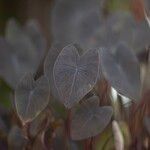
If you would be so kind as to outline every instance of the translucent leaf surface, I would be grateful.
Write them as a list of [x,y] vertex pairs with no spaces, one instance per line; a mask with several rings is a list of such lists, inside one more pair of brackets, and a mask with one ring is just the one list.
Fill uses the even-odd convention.
[[55,63],[54,66],[54,72],[53,70],[55,84],[58,91],[59,97],[66,107],[70,108],[76,103],[84,97],[94,86],[96,82],[98,73],[99,61],[98,52],[95,50],[91,50],[87,51],[84,55],[80,56],[79,55],[78,50],[72,45],[67,45],[61,52],[57,58]]
[[63,48],[62,44],[58,43],[56,44],[55,44],[50,48],[44,63],[44,73],[47,77],[49,80],[50,84],[50,88],[53,96],[57,99],[59,98],[58,95],[58,93],[56,87],[54,83],[53,72],[54,62],[55,64],[56,59],[60,52]]
[[[120,9],[120,11],[111,12],[107,17],[102,16],[102,12],[106,6],[106,0],[69,0],[57,0],[54,8],[52,14],[52,34],[54,38],[54,41],[61,41],[66,44],[73,42],[79,43],[82,47],[87,48],[94,48],[102,46],[113,46],[117,44],[121,40],[126,41],[133,49],[138,51],[142,50],[149,45],[150,31],[146,21],[137,22],[132,14],[128,11],[122,11],[125,9]],[[122,5],[125,2],[121,2]],[[125,7],[124,5],[121,6]]]
[[119,93],[124,95],[125,96],[134,100],[138,100],[140,97],[140,90],[141,86],[140,79],[140,69],[138,61],[135,55],[134,54],[125,44],[121,43],[115,48],[110,50],[106,49],[101,49],[100,52],[101,64],[103,73],[106,79],[108,80],[112,87],[114,87]]
[[110,121],[112,116],[113,111],[111,106],[107,106],[99,107],[98,103],[98,97],[94,97],[96,96],[89,98],[86,102],[82,103],[73,113],[72,115],[71,126],[71,136],[73,140],[80,140],[95,136],[103,131]]
[[40,114],[40,113],[47,105],[49,101],[49,86],[47,78],[43,76],[36,81],[34,81],[33,76],[30,74],[26,74],[19,83],[15,92],[15,103],[17,111],[18,114],[23,123],[25,123],[33,120],[36,116]]

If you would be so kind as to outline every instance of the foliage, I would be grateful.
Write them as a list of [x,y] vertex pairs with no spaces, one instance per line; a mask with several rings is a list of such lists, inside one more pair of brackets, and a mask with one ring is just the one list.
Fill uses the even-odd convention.
[[[4,149],[25,149],[29,150],[64,149],[78,150],[83,149],[87,150],[98,149],[130,149],[138,147],[140,142],[141,149],[150,148],[145,143],[150,133],[149,100],[150,92],[148,82],[147,82],[150,70],[150,53],[148,48],[147,63],[139,62],[138,58],[134,51],[142,50],[149,45],[150,32],[147,22],[137,24],[133,17],[129,13],[125,13],[120,14],[116,12],[104,19],[103,13],[100,16],[102,22],[99,24],[97,9],[97,4],[90,0],[83,6],[87,13],[85,13],[80,4],[84,4],[85,0],[79,3],[75,1],[74,2],[58,0],[53,13],[52,24],[54,40],[48,52],[46,52],[46,40],[41,31],[37,22],[33,20],[28,21],[25,26],[21,26],[16,20],[10,19],[6,26],[5,35],[0,37],[0,92],[5,92],[8,94],[6,97],[0,94],[0,99],[6,99],[11,101],[12,105],[8,108],[0,107],[0,147],[7,147]],[[146,71],[142,75],[143,64],[145,65]],[[128,106],[123,104],[123,100],[128,100]],[[149,16],[145,14],[145,18],[149,21]],[[64,8],[70,8],[62,13]],[[115,97],[112,91],[117,92]],[[85,27],[89,22],[89,27]],[[92,5],[91,9],[87,9]],[[81,14],[80,19],[78,13]],[[75,9],[74,5],[78,6]]]

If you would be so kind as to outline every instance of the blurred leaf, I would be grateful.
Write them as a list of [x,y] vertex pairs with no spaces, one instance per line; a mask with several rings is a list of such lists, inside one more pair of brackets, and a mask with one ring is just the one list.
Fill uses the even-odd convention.
[[97,34],[97,30],[99,29],[101,21],[101,12],[99,11],[101,6],[100,4],[102,0],[75,0],[57,0],[55,4],[55,6],[52,12],[52,34],[54,38],[54,41],[61,42],[66,45],[73,42],[79,43],[84,49],[91,48],[97,44],[95,40],[94,35]]
[[25,145],[27,144],[27,140],[25,136],[23,134],[21,130],[21,129],[16,126],[13,126],[15,127],[11,127],[13,128],[11,129],[9,134],[8,139],[9,150],[25,150]]
[[121,43],[115,48],[110,50],[105,49],[101,49],[100,52],[101,64],[104,76],[108,80],[112,87],[116,89],[118,93],[122,94],[123,95],[134,100],[139,100],[140,96],[141,85],[140,80],[140,67],[137,59],[133,52],[125,45],[126,44]]
[[23,122],[24,123],[31,121],[40,114],[41,110],[42,112],[48,104],[49,100],[49,86],[47,78],[43,76],[40,78],[35,82],[32,75],[30,74],[26,74],[21,80],[19,83],[15,92],[15,103],[17,111],[18,114],[20,118]]
[[79,55],[78,51],[74,45],[68,45],[61,51],[56,60],[54,67],[54,78],[55,84],[59,94],[60,99],[64,104],[66,107],[70,108],[76,103],[80,101],[94,86],[96,82],[98,73],[99,61],[98,52],[95,50],[91,50],[87,51],[84,55],[80,56]]
[[72,115],[71,126],[71,136],[73,140],[80,140],[95,136],[102,132],[106,126],[107,126],[111,119],[113,111],[111,106],[106,106],[100,107],[97,105],[98,97],[94,97],[96,96],[90,98],[82,104],[74,111]]
[[[7,25],[5,37],[0,39],[0,76],[13,88],[15,88],[18,81],[24,74],[24,73],[29,72],[35,73],[37,70],[41,61],[43,58],[45,49],[45,45],[41,36],[38,30],[32,25],[32,33],[31,30],[30,32],[31,28],[28,24],[28,27],[25,31],[25,28],[21,28],[18,23],[14,20],[10,20]],[[35,40],[35,36],[36,34],[36,38]],[[28,28],[29,31],[27,31]]]

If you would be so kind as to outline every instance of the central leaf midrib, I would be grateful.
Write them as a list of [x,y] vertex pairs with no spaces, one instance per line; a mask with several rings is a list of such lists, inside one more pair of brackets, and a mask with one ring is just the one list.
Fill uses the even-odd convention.
[[26,107],[25,112],[25,116],[27,116],[28,110],[31,103],[31,98],[34,92],[34,89],[32,89],[29,93],[27,106]]

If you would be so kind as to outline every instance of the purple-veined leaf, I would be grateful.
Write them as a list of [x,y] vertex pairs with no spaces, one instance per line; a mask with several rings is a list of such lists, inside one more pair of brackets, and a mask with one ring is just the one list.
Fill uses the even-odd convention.
[[71,126],[71,136],[73,140],[80,140],[95,136],[103,131],[105,128],[109,123],[111,119],[113,112],[112,108],[111,106],[107,106],[99,107],[98,103],[99,101],[98,97],[94,96],[85,101],[75,109],[72,115]]
[[117,90],[117,92],[131,99],[135,100],[139,100],[140,96],[141,83],[140,82],[140,67],[137,59],[133,52],[125,45],[126,44],[121,43],[115,48],[110,50],[106,49],[101,49],[100,52],[100,58],[102,70],[105,77],[111,85],[111,86]]
[[55,84],[58,91],[60,101],[62,101],[66,107],[70,108],[75,104],[81,100],[94,86],[96,82],[98,74],[99,62],[98,50],[90,50],[85,53],[81,56],[79,54],[77,48],[73,45],[69,45],[63,48],[63,49],[58,56],[55,62],[53,71],[54,79]]
[[5,37],[8,42],[13,46],[13,51],[16,53],[20,55],[30,54],[31,55],[36,55],[33,53],[36,53],[34,44],[32,43],[31,39],[28,35],[27,32],[24,31],[23,27],[20,26],[19,23],[17,23],[14,19],[10,19],[7,24],[5,33]]
[[49,100],[49,84],[47,78],[44,76],[43,76],[36,81],[34,81],[32,74],[26,74],[21,80],[18,84],[17,88],[15,92],[15,104],[18,115],[20,118],[23,124],[24,124],[31,121],[40,114],[41,110],[42,112],[48,104]]
[[101,47],[113,47],[121,41],[125,41],[134,51],[140,51],[144,49],[145,49],[145,47],[149,46],[150,32],[149,28],[146,21],[138,22],[135,19],[129,12],[125,11],[116,11],[108,16],[106,20],[103,22],[99,29],[96,33],[97,37],[96,38],[98,42],[98,46]]

